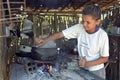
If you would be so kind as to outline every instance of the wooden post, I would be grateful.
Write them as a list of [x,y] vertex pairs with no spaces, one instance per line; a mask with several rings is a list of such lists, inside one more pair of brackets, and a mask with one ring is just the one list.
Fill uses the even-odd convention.
[[[2,37],[3,35],[3,25],[1,21],[0,22],[0,80],[7,80],[5,79],[6,77],[6,65],[5,52],[4,53],[5,49],[4,51],[5,47],[4,49],[5,46],[4,41],[4,37]],[[0,18],[1,20],[3,16],[4,18],[4,12],[2,11],[0,11]],[[3,5],[1,4],[0,5],[0,9],[2,10],[3,9]],[[1,2],[2,4],[2,0],[0,0],[0,4]]]
[[55,12],[54,14],[54,31],[57,32],[58,24],[57,16]]
[[[0,37],[0,80],[3,80],[3,76],[2,67],[2,38]],[[2,24],[0,20],[0,35],[1,37],[1,29],[2,31],[1,27],[2,29]],[[0,18],[1,20],[2,15],[2,11],[0,11]],[[2,5],[0,5],[0,9],[2,9]],[[2,1],[3,0],[0,0],[0,4]]]

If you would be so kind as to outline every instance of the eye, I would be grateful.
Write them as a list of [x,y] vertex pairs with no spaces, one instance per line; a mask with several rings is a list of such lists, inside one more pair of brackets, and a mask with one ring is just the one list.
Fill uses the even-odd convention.
[[87,21],[87,24],[89,24],[91,23]]
[[85,24],[83,23],[90,24],[90,22],[88,21],[83,21],[80,23]]

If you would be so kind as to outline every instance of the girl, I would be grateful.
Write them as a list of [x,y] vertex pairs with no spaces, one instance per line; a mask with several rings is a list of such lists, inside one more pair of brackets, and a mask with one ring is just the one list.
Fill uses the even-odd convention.
[[89,5],[83,9],[82,14],[82,24],[77,24],[67,29],[63,30],[63,31],[52,35],[46,38],[42,39],[36,39],[36,44],[38,45],[42,45],[46,43],[46,42],[50,40],[54,40],[65,37],[66,38],[70,39],[73,38],[77,38],[78,46],[77,44],[80,59],[79,61],[79,65],[80,67],[84,67],[86,69],[90,71],[94,74],[97,75],[102,78],[105,79],[105,75],[104,62],[105,64],[108,60],[109,54],[109,47],[108,36],[106,32],[101,28],[100,29],[98,25],[100,24],[101,20],[101,11],[98,5]]

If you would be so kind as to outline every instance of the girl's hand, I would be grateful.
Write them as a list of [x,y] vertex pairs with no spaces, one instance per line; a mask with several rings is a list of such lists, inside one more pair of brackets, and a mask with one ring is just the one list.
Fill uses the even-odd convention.
[[45,39],[36,38],[35,41],[36,48],[37,47],[44,45],[46,43]]
[[81,67],[85,67],[87,60],[86,62],[86,57],[83,57],[78,60],[78,65]]

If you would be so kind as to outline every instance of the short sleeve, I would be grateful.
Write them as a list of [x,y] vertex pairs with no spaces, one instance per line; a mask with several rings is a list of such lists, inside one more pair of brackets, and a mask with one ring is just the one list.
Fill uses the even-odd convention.
[[69,39],[73,38],[77,38],[78,34],[80,33],[83,28],[82,24],[77,24],[75,25],[70,27],[62,31],[64,35],[65,38]]

